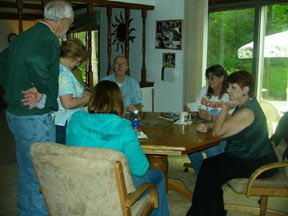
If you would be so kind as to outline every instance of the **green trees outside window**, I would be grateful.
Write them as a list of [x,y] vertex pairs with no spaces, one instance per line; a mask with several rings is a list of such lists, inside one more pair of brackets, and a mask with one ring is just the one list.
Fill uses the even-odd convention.
[[[255,20],[256,8],[237,9],[221,11],[213,12],[209,13],[208,53],[208,66],[215,64],[222,64],[229,73],[239,69],[245,69],[252,72],[253,56],[243,58],[239,56],[239,49],[243,46],[253,42],[255,28],[259,28],[255,24]],[[263,67],[262,71],[258,71],[257,79],[260,80],[262,91],[261,90],[262,99],[274,101],[287,101],[288,87],[288,44],[284,41],[282,42],[276,39],[277,43],[281,43],[277,48],[281,49],[281,54],[270,57],[265,56],[265,52],[264,51]],[[276,4],[264,6],[260,5],[259,8],[265,11],[263,18],[259,23],[259,25],[265,26],[263,39],[265,49],[271,49],[270,46],[271,40],[268,40],[267,36],[288,31],[288,3]],[[257,42],[257,43],[261,43],[261,37]],[[253,44],[250,51],[253,53]],[[282,51],[286,48],[286,52]]]

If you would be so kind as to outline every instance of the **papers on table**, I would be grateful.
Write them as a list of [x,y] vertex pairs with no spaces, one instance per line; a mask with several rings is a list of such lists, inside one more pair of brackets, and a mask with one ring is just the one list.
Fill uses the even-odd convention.
[[138,133],[137,131],[138,139],[144,139],[142,138],[148,139],[148,137],[143,131],[139,131]]
[[170,112],[164,112],[160,114],[159,118],[164,119],[169,121],[173,121],[174,122],[180,119],[180,118],[179,114],[174,113]]
[[183,125],[191,125],[192,123],[192,121],[184,122],[186,123],[182,123],[180,122],[182,121],[178,120],[174,122],[174,124]]

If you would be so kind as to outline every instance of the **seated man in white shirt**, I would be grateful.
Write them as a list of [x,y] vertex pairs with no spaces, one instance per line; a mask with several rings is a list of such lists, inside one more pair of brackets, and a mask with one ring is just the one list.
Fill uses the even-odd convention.
[[126,112],[131,112],[132,114],[135,109],[136,109],[140,112],[141,112],[142,104],[142,99],[139,82],[128,76],[126,74],[129,68],[128,62],[126,57],[122,56],[117,56],[114,60],[113,67],[114,73],[101,79],[101,81],[104,80],[108,80],[113,81],[119,85],[122,95]]

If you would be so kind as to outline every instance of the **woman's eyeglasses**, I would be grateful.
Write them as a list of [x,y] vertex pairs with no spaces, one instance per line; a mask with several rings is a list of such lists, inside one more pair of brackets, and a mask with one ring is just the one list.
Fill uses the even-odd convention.
[[216,76],[208,76],[207,78],[206,76],[206,81],[209,82],[209,81],[213,81],[218,77]]

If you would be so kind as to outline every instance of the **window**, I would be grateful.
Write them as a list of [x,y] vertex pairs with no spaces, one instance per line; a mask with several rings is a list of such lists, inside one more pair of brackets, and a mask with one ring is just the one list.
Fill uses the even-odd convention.
[[278,106],[285,105],[285,103],[280,103],[287,101],[288,79],[288,13],[288,4],[276,4],[274,5],[270,5],[266,7],[266,24],[265,28],[264,49],[264,65],[263,69],[262,90],[262,99],[272,101],[276,101]]
[[[99,31],[97,30],[95,30],[91,32],[92,36],[91,35],[92,41],[91,47],[92,46],[91,62],[93,74],[93,86],[97,84],[98,82],[99,69],[98,60],[99,54],[98,37]],[[79,32],[71,33],[71,37],[78,38],[83,42],[86,47],[87,47],[87,43],[88,33],[87,31],[82,31],[84,32]],[[82,64],[79,68],[81,71],[83,80],[86,85],[88,85],[88,70],[87,61],[86,64]]]
[[[283,112],[288,110],[288,66],[288,3],[276,4],[276,1],[271,1],[273,4],[266,5],[270,1],[259,0],[249,5],[242,4],[226,5],[222,7],[217,6],[217,9],[210,8],[209,19],[208,50],[208,66],[215,64],[222,64],[229,73],[239,69],[244,69],[253,73],[257,84],[257,89],[256,93],[259,100],[267,100],[274,104],[279,110]],[[263,49],[254,50],[253,47],[263,47]],[[253,58],[254,55],[260,58]]]
[[243,10],[231,10],[227,11],[210,13],[209,16],[209,25],[208,48],[208,65],[220,64],[227,70],[229,74],[233,72],[238,69],[245,69],[248,71],[252,71],[252,58],[243,60],[238,58],[237,52],[239,48],[244,44],[251,42],[253,40],[254,24],[254,9],[245,9]]

